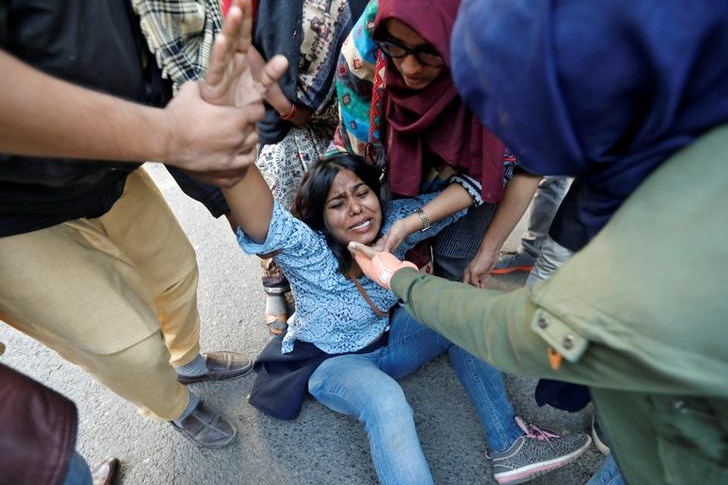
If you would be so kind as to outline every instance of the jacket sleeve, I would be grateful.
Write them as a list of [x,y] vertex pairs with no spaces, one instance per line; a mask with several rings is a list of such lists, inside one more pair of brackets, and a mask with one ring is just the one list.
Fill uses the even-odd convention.
[[70,457],[74,450],[77,431],[77,411],[74,403],[62,395],[5,365],[0,364],[0,457],[0,481],[20,485],[29,484],[60,484],[64,483]]
[[[645,392],[708,396],[728,399],[728,343],[725,337],[725,316],[728,312],[728,273],[715,265],[728,260],[728,245],[720,243],[728,238],[728,191],[728,172],[724,167],[728,151],[728,125],[709,133],[662,164],[625,202],[606,227],[548,280],[529,293],[527,288],[504,294],[443,280],[406,269],[396,272],[391,281],[392,288],[415,317],[469,351],[507,372],[558,379],[598,387]],[[693,182],[696,161],[700,161],[700,183]],[[555,352],[549,359],[549,347]]]
[[[555,315],[533,303],[526,288],[508,293],[478,289],[462,283],[450,281],[407,268],[399,271],[392,277],[391,286],[395,294],[403,299],[407,310],[419,321],[437,331],[457,345],[506,372],[526,376],[548,378],[591,386],[644,392],[704,395],[705,388],[680,372],[666,372],[659,366],[653,366],[647,356],[630,349],[620,349],[587,339],[585,332],[571,326]],[[712,389],[710,393],[725,394],[725,382]],[[550,352],[558,362],[558,367],[552,367],[549,356]]]

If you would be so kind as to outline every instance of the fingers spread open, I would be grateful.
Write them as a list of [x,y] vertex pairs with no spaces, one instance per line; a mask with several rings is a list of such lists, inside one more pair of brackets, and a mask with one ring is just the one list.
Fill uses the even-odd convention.
[[238,52],[247,52],[252,42],[252,32],[254,20],[252,13],[252,9],[249,0],[239,2],[242,13],[242,18],[241,27],[236,38],[236,45],[235,47]]
[[229,43],[224,36],[220,35],[214,40],[211,59],[207,70],[205,74],[205,84],[211,88],[217,86],[223,79],[227,66],[227,55],[226,50]]

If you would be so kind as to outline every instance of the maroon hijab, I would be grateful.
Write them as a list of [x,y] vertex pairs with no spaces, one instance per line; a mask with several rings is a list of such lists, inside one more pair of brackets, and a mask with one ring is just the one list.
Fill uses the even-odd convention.
[[375,38],[381,38],[386,20],[394,18],[407,25],[435,48],[445,61],[443,73],[426,88],[419,90],[408,88],[392,61],[387,58],[385,81],[385,107],[386,129],[384,136],[387,154],[391,191],[397,194],[411,196],[419,194],[423,168],[423,156],[428,153],[435,154],[448,164],[482,182],[482,197],[488,202],[498,202],[503,196],[503,144],[480,123],[458,95],[451,76],[450,39],[460,0],[379,0],[375,26]]

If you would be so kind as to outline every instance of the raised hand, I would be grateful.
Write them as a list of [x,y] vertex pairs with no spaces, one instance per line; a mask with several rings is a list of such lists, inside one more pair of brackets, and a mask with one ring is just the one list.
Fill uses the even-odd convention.
[[222,30],[215,40],[211,60],[203,82],[200,86],[200,92],[204,100],[214,104],[232,106],[243,108],[251,104],[261,103],[268,90],[284,73],[287,67],[287,59],[280,55],[274,56],[259,72],[254,72],[248,61],[248,53],[252,45],[252,29],[253,21],[249,0],[235,0],[232,5],[224,22]]
[[[191,143],[187,143],[189,154],[198,154],[199,158],[191,163],[175,163],[195,177],[209,183],[223,187],[231,187],[241,180],[249,166],[255,162],[258,138],[256,123],[264,116],[263,97],[287,69],[287,59],[282,56],[276,56],[263,66],[256,79],[248,62],[247,53],[251,46],[252,19],[249,0],[236,0],[231,7],[220,34],[216,37],[210,63],[203,82],[194,84],[197,94],[204,102],[233,110],[222,114],[217,120],[207,121],[189,112],[185,114],[194,125],[188,128],[200,136]],[[189,86],[184,85],[177,97],[182,99],[195,97]],[[191,109],[191,101],[177,110]],[[209,138],[202,134],[207,131],[212,131]],[[216,160],[206,163],[208,159],[216,156]]]

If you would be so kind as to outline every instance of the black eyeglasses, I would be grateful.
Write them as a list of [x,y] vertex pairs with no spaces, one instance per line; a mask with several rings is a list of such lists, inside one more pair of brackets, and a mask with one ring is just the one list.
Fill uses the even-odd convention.
[[375,40],[375,44],[380,48],[385,55],[396,59],[403,58],[409,55],[414,56],[419,63],[426,66],[435,67],[441,67],[445,64],[443,58],[438,54],[434,52],[428,47],[423,47],[411,48],[403,44],[392,39],[385,40]]

